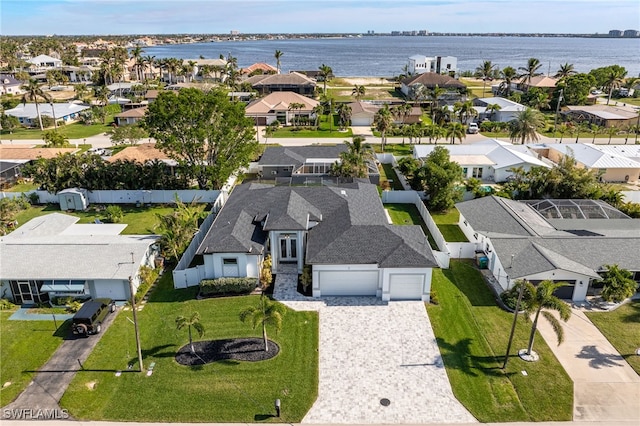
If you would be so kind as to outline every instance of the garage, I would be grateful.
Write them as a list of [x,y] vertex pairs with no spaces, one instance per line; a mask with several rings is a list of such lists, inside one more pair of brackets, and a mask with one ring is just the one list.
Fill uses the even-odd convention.
[[128,300],[128,290],[127,292],[128,283],[124,281],[120,280],[94,280],[95,292],[95,298],[110,298],[114,300]]
[[389,284],[390,294],[390,300],[420,300],[423,292],[425,278],[424,274],[394,274],[390,276]]
[[319,287],[322,296],[376,296],[378,287],[379,275],[378,270],[372,271],[319,271]]

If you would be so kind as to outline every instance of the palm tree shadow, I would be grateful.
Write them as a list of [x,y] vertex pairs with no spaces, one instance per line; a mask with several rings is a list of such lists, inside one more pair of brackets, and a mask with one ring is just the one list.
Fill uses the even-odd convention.
[[637,301],[633,301],[628,305],[632,311],[631,313],[623,316],[621,320],[626,323],[640,323],[640,301],[635,300]]
[[472,377],[476,377],[480,374],[492,376],[505,376],[505,374],[497,365],[498,361],[495,356],[483,356],[471,355],[470,346],[473,340],[468,338],[462,339],[455,343],[449,343],[439,337],[436,339],[440,349],[443,354],[443,361],[448,368],[454,368],[461,371],[465,374]]
[[580,353],[575,358],[588,359],[589,361],[589,366],[592,368],[598,369],[606,367],[620,366],[624,365],[618,361],[623,361],[625,358],[618,354],[613,354],[601,353],[595,345],[588,345],[583,347]]

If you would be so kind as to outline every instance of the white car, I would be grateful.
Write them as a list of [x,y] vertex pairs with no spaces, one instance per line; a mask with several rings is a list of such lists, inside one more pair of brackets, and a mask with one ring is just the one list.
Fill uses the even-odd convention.
[[477,123],[471,123],[468,125],[467,132],[469,134],[476,134],[479,132],[479,128]]
[[591,93],[593,95],[598,95],[602,94],[602,91],[598,90],[592,90]]

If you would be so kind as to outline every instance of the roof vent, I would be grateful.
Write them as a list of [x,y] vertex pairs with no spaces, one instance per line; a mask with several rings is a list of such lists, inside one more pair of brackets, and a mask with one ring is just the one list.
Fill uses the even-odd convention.
[[347,195],[346,191],[344,190],[342,190],[340,191],[341,195],[342,195],[346,197]]

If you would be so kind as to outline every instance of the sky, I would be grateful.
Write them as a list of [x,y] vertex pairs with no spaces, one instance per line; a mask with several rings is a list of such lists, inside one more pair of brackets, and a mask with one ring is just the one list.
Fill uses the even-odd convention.
[[400,0],[392,1],[358,0],[178,0],[0,0],[0,35],[54,35],[159,34],[229,34],[232,29],[244,33],[365,33],[369,30],[381,33],[397,30],[426,30],[432,32],[485,33],[497,32],[518,33],[607,33],[612,29],[640,29],[640,0]]

